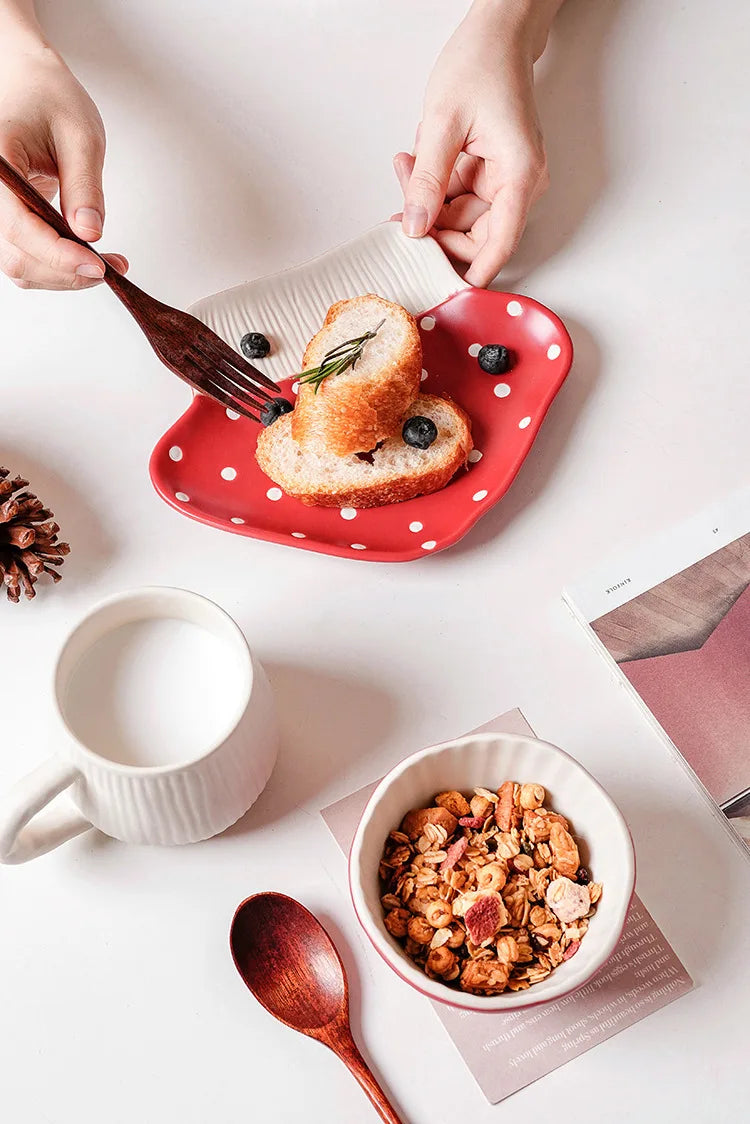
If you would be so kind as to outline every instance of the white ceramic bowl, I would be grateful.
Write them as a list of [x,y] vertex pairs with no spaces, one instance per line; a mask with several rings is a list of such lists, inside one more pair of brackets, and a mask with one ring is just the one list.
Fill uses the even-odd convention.
[[[484,734],[471,736],[420,751],[401,762],[381,781],[365,808],[352,845],[349,861],[350,890],[357,917],[375,948],[401,979],[431,998],[458,1008],[489,1012],[503,1012],[561,998],[586,983],[612,954],[623,930],[634,889],[635,863],[631,836],[621,813],[599,783],[574,759],[553,745],[524,735]],[[525,990],[491,997],[474,996],[428,978],[384,928],[377,869],[386,837],[411,808],[426,806],[437,792],[454,789],[466,792],[481,786],[495,789],[506,780],[541,783],[549,794],[551,806],[569,819],[579,840],[582,862],[605,887],[595,915],[576,955],[556,968],[547,978]]]

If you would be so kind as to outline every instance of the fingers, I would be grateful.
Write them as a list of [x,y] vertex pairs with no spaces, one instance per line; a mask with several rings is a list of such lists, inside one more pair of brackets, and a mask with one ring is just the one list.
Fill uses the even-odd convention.
[[489,210],[489,203],[471,193],[464,193],[445,203],[437,218],[435,226],[437,230],[448,230],[464,232],[470,231],[481,216]]
[[[0,193],[0,267],[20,288],[78,289],[90,287],[103,277],[104,267],[98,256],[73,241],[62,238],[9,192],[2,189]],[[28,162],[10,147],[5,149],[15,167],[25,175],[29,173]],[[48,197],[52,194],[53,182],[51,176],[31,176],[35,185]],[[128,267],[126,261],[118,255],[112,255],[112,265],[121,272]]]
[[451,117],[442,117],[435,114],[429,116],[422,122],[414,164],[405,189],[403,229],[409,237],[422,237],[432,228],[444,202],[453,168],[465,138],[456,120]]
[[[548,180],[545,162],[542,157],[517,174],[505,180],[494,194],[488,216],[485,239],[478,249],[472,264],[466,275],[466,279],[472,285],[484,287],[494,279],[516,250],[524,230],[529,211],[533,203],[546,188]],[[497,173],[492,166],[494,162],[488,161],[490,176],[494,176],[497,183]]]
[[60,187],[60,200],[62,213],[76,234],[87,241],[97,241],[101,236],[104,219],[104,200],[102,188],[102,173],[105,145],[103,132],[90,128],[82,129],[67,126],[54,137]]
[[414,155],[404,152],[399,152],[393,159],[393,166],[402,191],[405,195],[414,165],[416,159]]
[[[24,261],[17,273],[12,252],[9,257],[5,246],[0,246],[0,268],[10,276],[18,287],[23,289],[61,291],[73,291],[90,288],[100,284],[101,278],[90,278],[83,275],[66,276],[52,270],[40,263]],[[114,254],[104,256],[110,265],[122,274],[126,272],[129,264],[123,256]]]

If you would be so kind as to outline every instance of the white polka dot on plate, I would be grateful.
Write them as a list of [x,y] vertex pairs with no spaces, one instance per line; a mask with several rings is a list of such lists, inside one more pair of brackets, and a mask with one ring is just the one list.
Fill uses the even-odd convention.
[[224,480],[231,481],[235,479],[237,475],[237,470],[232,467],[228,466],[221,469],[220,475]]
[[418,521],[414,521],[409,524],[409,530],[413,533],[418,533],[423,530],[423,524]]
[[523,311],[522,305],[516,300],[511,300],[506,307],[508,314],[513,317],[517,317],[521,315]]
[[530,424],[532,419],[529,415],[519,421],[518,425],[519,429],[523,429],[527,428]]
[[175,498],[179,501],[185,503],[190,502],[190,497],[185,493],[181,491],[175,492]]
[[561,347],[557,344],[551,344],[547,351],[547,356],[551,361],[559,357],[561,353]]
[[422,368],[421,377],[421,381],[423,382],[428,378],[428,374],[427,370],[423,369]]
[[435,540],[429,540],[421,544],[423,550],[427,551],[431,551],[435,548],[437,544]]
[[473,357],[478,356],[482,345],[478,343],[472,343],[468,348],[468,354]]
[[472,449],[468,456],[469,463],[478,463],[482,459],[483,453],[477,449]]
[[346,520],[350,520],[354,519],[357,515],[357,510],[353,508],[349,507],[343,507],[340,512],[341,518]]
[[231,517],[231,522],[234,524],[240,525],[245,523],[245,520],[239,517]]
[[499,398],[504,398],[510,395],[511,391],[511,387],[506,383],[501,382],[495,385],[493,392]]
[[367,549],[365,545],[357,543],[353,543],[355,544],[351,544],[351,549],[359,551],[362,551]]
[[272,487],[267,491],[266,495],[268,499],[275,502],[281,499],[283,494],[280,488],[276,487]]
[[298,394],[300,386],[300,385],[299,381],[295,381],[292,385],[291,389],[293,394]]
[[231,409],[232,408],[227,408],[225,412],[227,417],[231,420],[238,420],[241,415],[237,412]]
[[299,532],[293,532],[292,531],[291,536],[297,539],[305,539],[306,537],[307,536],[303,533]]
[[178,446],[174,446],[169,449],[169,456],[171,460],[177,462],[182,460],[183,454],[182,449]]
[[435,326],[436,322],[434,317],[430,316],[425,316],[420,322],[420,327],[425,331],[431,331]]
[[485,499],[488,495],[488,491],[483,489],[475,493],[472,498],[474,502],[479,502]]

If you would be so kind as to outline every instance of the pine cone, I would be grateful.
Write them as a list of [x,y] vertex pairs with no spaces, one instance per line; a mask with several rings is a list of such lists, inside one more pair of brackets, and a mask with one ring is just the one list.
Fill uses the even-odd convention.
[[68,544],[56,541],[60,527],[52,519],[52,512],[46,509],[38,498],[26,489],[29,482],[19,477],[9,479],[9,470],[0,466],[0,580],[5,584],[8,600],[18,602],[23,591],[28,600],[35,596],[34,585],[41,574],[48,573],[57,583],[62,575],[54,568],[61,565],[70,548]]

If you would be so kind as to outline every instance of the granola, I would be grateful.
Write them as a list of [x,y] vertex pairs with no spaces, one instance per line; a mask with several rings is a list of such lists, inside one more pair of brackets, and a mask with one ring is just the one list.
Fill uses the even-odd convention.
[[489,996],[527,989],[577,953],[603,891],[580,861],[578,845],[568,820],[546,806],[547,794],[540,784],[505,782],[496,790],[477,788],[470,794],[453,791],[438,792],[431,806],[410,810],[387,838],[379,867],[385,927],[429,977],[473,994]]

